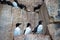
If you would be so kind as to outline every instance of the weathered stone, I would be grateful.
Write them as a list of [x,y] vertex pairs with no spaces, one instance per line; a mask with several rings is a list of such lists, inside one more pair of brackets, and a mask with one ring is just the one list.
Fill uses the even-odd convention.
[[26,6],[30,5],[33,6],[38,4],[42,4],[44,2],[41,0],[18,0],[18,2],[26,5]]
[[[0,14],[0,40],[12,40],[12,17],[11,10],[11,6],[5,5],[0,5],[0,11],[1,9]],[[1,6],[2,6],[2,7],[1,8]]]
[[45,0],[46,5],[48,10],[48,13],[50,17],[50,21],[53,22],[59,22],[60,20],[60,15],[59,11],[60,13],[59,5],[60,5],[58,0]]
[[54,40],[60,40],[59,37],[60,39],[60,29],[59,31],[60,27],[59,24],[49,24],[48,26],[49,32],[53,39]]
[[13,32],[15,27],[16,27],[16,23],[23,23],[19,26],[22,31],[24,30],[24,28],[23,24],[24,26],[23,21],[23,16],[21,12],[21,9],[17,8],[14,8],[13,6],[12,10],[13,22],[12,20],[13,25],[12,29],[13,27]]
[[56,31],[53,37],[53,40],[60,40],[60,29]]
[[53,17],[57,15],[59,14],[57,14],[58,6],[58,2],[55,0],[45,0],[46,5],[49,13],[49,16],[53,16]]
[[26,35],[25,40],[50,40],[50,37],[48,35],[44,35],[34,34],[28,34],[30,35]]
[[33,8],[36,6],[38,6],[38,4],[42,4],[44,2],[41,0],[18,0],[19,5],[20,4],[24,4],[27,8],[28,11],[33,11]]
[[37,34],[39,35],[35,34],[29,34],[27,35],[22,35],[14,37],[15,40],[50,40],[50,37],[47,35],[41,35]]
[[22,35],[14,37],[14,40],[24,40],[24,35]]

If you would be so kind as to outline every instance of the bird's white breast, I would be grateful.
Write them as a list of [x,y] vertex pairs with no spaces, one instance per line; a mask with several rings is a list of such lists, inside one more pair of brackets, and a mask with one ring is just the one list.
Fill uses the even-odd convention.
[[15,28],[14,32],[14,36],[20,35],[21,34],[21,30],[18,26],[17,28]]
[[43,25],[39,25],[37,29],[37,33],[40,33],[43,29]]
[[31,28],[29,27],[27,27],[25,33],[25,35],[31,33]]
[[12,2],[13,6],[17,8],[18,8],[18,6],[16,2]]

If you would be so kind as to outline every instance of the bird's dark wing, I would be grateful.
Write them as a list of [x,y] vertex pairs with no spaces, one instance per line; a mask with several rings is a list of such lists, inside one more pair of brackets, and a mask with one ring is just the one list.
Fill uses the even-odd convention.
[[12,2],[4,0],[2,1],[1,2],[0,0],[1,4],[6,4],[12,6],[13,6]]
[[13,6],[12,2],[8,1],[6,1],[7,4],[11,6]]
[[24,9],[22,8],[26,9],[26,6],[23,4],[18,4],[19,8]]
[[38,24],[37,27],[36,26],[32,32],[35,33],[37,32]]
[[6,0],[1,1],[1,0],[0,1],[1,4],[6,4]]
[[40,9],[42,5],[38,5],[39,10]]
[[25,29],[23,34],[25,34],[25,30],[26,31]]
[[34,7],[34,12],[39,9],[40,9],[42,5],[39,4],[38,6]]
[[19,4],[17,0],[13,0],[18,4]]
[[24,10],[28,10],[27,9],[26,5],[22,4],[19,4],[17,0],[14,0],[17,4],[20,9],[23,9],[24,7]]

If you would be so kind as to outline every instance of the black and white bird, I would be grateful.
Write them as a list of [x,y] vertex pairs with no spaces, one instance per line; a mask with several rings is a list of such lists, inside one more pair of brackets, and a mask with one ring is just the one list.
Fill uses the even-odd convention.
[[2,1],[0,0],[1,4],[6,4],[11,6],[17,8],[23,9],[27,11],[27,7],[23,4],[19,4],[18,1],[19,0],[14,0],[13,2],[5,0]]
[[6,0],[0,0],[1,5],[2,4],[6,4]]
[[17,0],[14,0],[17,4],[20,9],[22,9],[26,10],[27,6],[26,8],[26,5],[22,4],[19,4]]
[[40,8],[41,8],[42,5],[38,4],[39,5],[35,6],[33,10],[34,10],[34,12],[38,13]]
[[14,1],[13,2],[7,1],[6,2],[7,4],[13,7],[18,8],[18,3]]
[[25,30],[24,31],[25,36],[26,35],[31,33],[32,32],[31,28],[31,24],[29,23],[27,23],[27,26]]
[[42,4],[39,4],[35,6],[33,10],[35,11],[33,12],[39,13],[39,11],[41,7],[44,3],[44,0],[42,0]]
[[14,36],[16,36],[21,35],[22,31],[19,27],[20,24],[21,26],[21,23],[17,23],[16,26],[16,28],[14,30]]
[[5,4],[18,8],[18,4],[14,1],[12,2],[8,0],[0,0],[1,4]]
[[43,28],[42,21],[39,21],[38,26],[37,24],[37,28],[36,26],[33,31],[31,32],[36,33],[38,34],[43,32]]

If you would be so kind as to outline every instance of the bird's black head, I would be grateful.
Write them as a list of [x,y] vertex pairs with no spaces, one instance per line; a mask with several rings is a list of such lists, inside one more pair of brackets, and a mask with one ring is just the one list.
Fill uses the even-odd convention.
[[27,23],[27,27],[31,26],[31,24],[29,23]]
[[20,23],[16,23],[16,27],[17,27],[22,24]]
[[38,25],[39,23],[39,25],[42,24],[42,21],[39,21]]
[[43,5],[40,4],[38,4],[38,8],[39,8]]
[[43,0],[42,0],[43,2],[45,1]]

